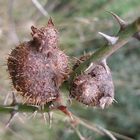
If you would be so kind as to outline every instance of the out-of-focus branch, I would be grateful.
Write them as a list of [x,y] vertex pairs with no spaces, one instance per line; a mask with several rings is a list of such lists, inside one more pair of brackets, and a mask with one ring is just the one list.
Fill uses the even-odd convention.
[[[39,110],[41,109],[36,106],[30,105],[19,103],[18,103],[14,105],[0,105],[0,113],[10,113],[14,111],[21,112],[30,112],[41,111]],[[48,104],[44,106],[43,112],[48,112],[49,110],[49,104]]]
[[69,120],[71,119],[66,119],[65,116],[57,113],[55,113],[54,116],[56,118],[62,120],[60,121],[64,120],[68,120],[65,122],[69,123],[72,128],[76,128],[74,130],[77,134],[79,138],[83,138],[84,140],[85,136],[84,136],[80,133],[78,128],[76,127],[80,127],[80,125],[96,133],[97,134],[101,135],[102,136],[106,136],[110,138],[112,140],[116,140],[118,138],[124,140],[134,140],[134,139],[129,137],[113,131],[111,131],[100,126],[96,124],[94,124],[89,121],[76,116],[73,114],[74,121]]
[[42,14],[43,15],[47,17],[49,16],[48,12],[44,9],[44,7],[40,4],[38,0],[32,0],[32,1],[35,6]]
[[46,4],[44,5],[44,9],[47,9],[48,12],[50,12],[54,10],[61,2],[62,1],[55,0],[51,1],[53,0],[47,0]]

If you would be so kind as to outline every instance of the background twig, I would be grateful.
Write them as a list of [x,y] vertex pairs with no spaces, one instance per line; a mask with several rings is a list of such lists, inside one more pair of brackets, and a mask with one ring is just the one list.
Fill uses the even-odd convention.
[[44,7],[40,4],[38,0],[32,0],[33,3],[36,7],[42,14],[43,15],[47,17],[49,16],[48,12],[44,9]]

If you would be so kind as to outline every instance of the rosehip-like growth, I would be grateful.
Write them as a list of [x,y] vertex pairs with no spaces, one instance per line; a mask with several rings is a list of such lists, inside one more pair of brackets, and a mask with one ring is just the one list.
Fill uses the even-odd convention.
[[21,44],[14,49],[12,51],[8,58],[8,63],[7,61],[8,69],[9,73],[12,80],[13,85],[17,92],[25,98],[26,103],[39,105],[43,105],[49,102],[57,100],[60,96],[59,89],[60,86],[63,82],[68,76],[69,71],[68,62],[68,57],[64,52],[59,49],[58,44],[58,32],[55,28],[53,23],[51,19],[49,19],[47,27],[43,27],[39,29],[38,29],[33,26],[31,28],[32,32],[31,34],[33,38],[31,41],[25,42]]
[[103,108],[110,105],[113,102],[114,98],[114,87],[110,70],[106,64],[105,66],[102,62],[102,64],[92,64],[92,66],[83,74],[82,74],[75,78],[72,84],[70,93],[70,97],[75,99],[84,104],[90,106],[95,106]]

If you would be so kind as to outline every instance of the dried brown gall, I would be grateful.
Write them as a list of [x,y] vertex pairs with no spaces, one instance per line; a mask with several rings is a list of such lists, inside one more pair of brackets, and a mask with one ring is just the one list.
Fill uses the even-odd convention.
[[95,106],[103,108],[110,105],[113,102],[114,98],[114,87],[110,70],[107,65],[101,64],[92,64],[92,66],[83,74],[82,74],[75,78],[75,79],[72,84],[71,88],[70,95],[71,98],[75,98],[78,101],[86,105],[91,106]]
[[32,32],[31,34],[33,38],[33,39],[27,42],[25,42],[19,45],[14,49],[13,49],[8,58],[7,65],[8,65],[8,69],[14,88],[17,90],[18,94],[22,95],[25,99],[25,102],[29,104],[43,105],[49,102],[57,100],[60,97],[59,88],[65,79],[67,79],[69,72],[68,60],[68,56],[62,51],[59,49],[58,44],[58,32],[53,23],[51,19],[50,19],[47,26],[45,27],[39,28],[39,29],[33,26],[31,28]]

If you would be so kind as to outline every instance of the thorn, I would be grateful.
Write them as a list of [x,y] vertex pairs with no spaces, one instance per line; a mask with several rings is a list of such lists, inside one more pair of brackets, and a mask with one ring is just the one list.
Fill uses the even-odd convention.
[[104,103],[100,105],[101,109],[104,109],[105,107],[105,103]]
[[94,63],[91,63],[88,67],[84,72],[87,73],[91,72],[91,70],[95,67]]
[[127,23],[117,15],[114,13],[110,11],[106,11],[109,13],[116,19],[120,26],[120,30],[124,30],[127,25]]
[[8,93],[5,98],[4,101],[4,103],[2,104],[6,105],[9,97],[10,93]]
[[44,120],[44,123],[47,124],[46,114],[44,113],[42,113],[42,116]]
[[7,123],[6,122],[6,126],[7,128],[10,124],[12,120],[18,112],[17,111],[17,105],[16,107],[17,102],[16,97],[13,91],[12,94],[12,101],[11,106],[14,106],[14,109],[11,113],[11,115]]
[[105,96],[100,99],[99,108],[100,106],[103,110],[106,106],[107,107],[112,104],[112,103],[114,100],[114,98],[110,96]]
[[24,100],[22,104],[26,104],[29,100],[32,95],[31,95],[26,98],[24,98]]
[[103,59],[100,64],[101,65],[104,67],[108,75],[110,72],[110,70],[107,64],[106,59]]
[[48,21],[47,27],[48,26],[54,26],[54,24],[51,17],[50,17]]
[[113,99],[113,102],[118,103],[116,99]]
[[15,116],[15,114],[16,116],[18,112],[14,111],[13,112],[12,110],[11,115],[7,123],[6,124],[6,128],[9,127],[10,124]]
[[104,37],[111,45],[113,45],[117,42],[118,38],[119,37],[110,36],[105,34],[101,32],[97,32]]
[[53,112],[48,112],[49,125],[50,129],[52,126],[53,114]]
[[35,118],[38,112],[37,109],[33,114],[33,118]]
[[10,105],[16,105],[17,102],[16,97],[14,92],[12,92],[12,104]]
[[35,118],[37,114],[37,110],[33,112],[34,113],[27,117],[27,118],[29,121],[32,117],[34,119]]

